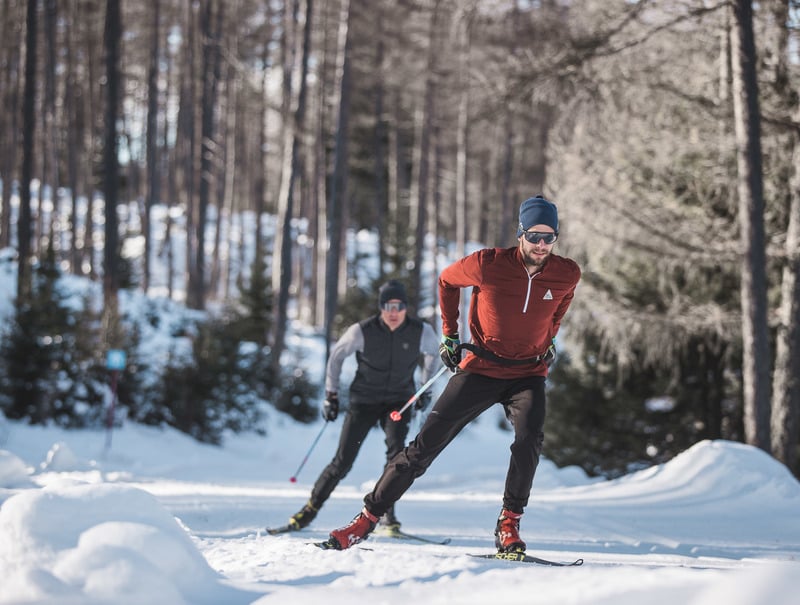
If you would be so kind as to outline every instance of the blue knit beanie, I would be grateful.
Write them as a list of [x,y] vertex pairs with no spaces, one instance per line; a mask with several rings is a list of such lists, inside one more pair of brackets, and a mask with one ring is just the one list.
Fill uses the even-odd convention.
[[517,235],[519,237],[527,230],[534,226],[539,224],[546,225],[552,228],[557,235],[558,231],[558,215],[556,205],[547,200],[542,195],[538,195],[525,201],[520,205],[519,216],[519,221]]

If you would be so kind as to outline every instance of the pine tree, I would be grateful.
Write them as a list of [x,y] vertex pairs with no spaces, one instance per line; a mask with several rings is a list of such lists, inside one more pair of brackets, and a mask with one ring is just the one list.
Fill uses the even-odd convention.
[[17,303],[16,311],[0,346],[0,405],[8,418],[25,419],[35,424],[53,420],[63,426],[79,426],[85,424],[86,406],[78,406],[74,395],[78,386],[84,402],[98,403],[100,399],[90,384],[75,381],[82,361],[76,347],[76,339],[81,330],[62,290],[59,283],[60,273],[56,264],[52,241],[40,264],[32,269],[30,296]]

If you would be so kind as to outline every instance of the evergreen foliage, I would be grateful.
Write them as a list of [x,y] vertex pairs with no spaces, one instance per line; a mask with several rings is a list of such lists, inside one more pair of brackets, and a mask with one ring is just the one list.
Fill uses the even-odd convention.
[[59,281],[60,275],[51,245],[41,262],[33,267],[30,296],[17,302],[14,315],[0,344],[0,407],[9,419],[28,419],[32,423],[54,422],[65,427],[80,427],[96,425],[102,416],[105,390],[92,357],[92,324],[79,321],[82,317],[73,311]]
[[645,350],[634,346],[628,352],[629,360],[623,366],[614,350],[604,346],[599,331],[586,330],[581,334],[582,344],[572,343],[568,349],[572,354],[559,354],[548,380],[548,416],[545,439],[546,456],[560,466],[577,465],[593,476],[617,477],[638,469],[667,461],[700,440],[709,438],[741,439],[741,408],[735,404],[738,381],[724,370],[731,362],[724,343],[712,337],[691,341],[680,353],[669,357],[673,364],[648,362]]
[[[16,312],[0,345],[0,410],[10,419],[25,419],[34,424],[53,422],[65,427],[101,427],[109,421],[118,424],[124,417],[147,424],[169,424],[205,442],[219,443],[225,431],[259,430],[269,405],[304,423],[315,419],[317,389],[300,370],[276,378],[270,369],[270,352],[264,341],[269,325],[270,298],[266,279],[253,280],[241,307],[227,309],[215,316],[198,315],[171,327],[171,336],[177,343],[189,341],[188,354],[181,354],[178,346],[162,368],[154,367],[146,353],[140,353],[143,327],[129,314],[122,318],[123,344],[128,364],[116,377],[116,393],[111,390],[112,377],[106,367],[99,315],[88,296],[80,300],[66,292],[51,248],[41,264],[33,268],[30,300],[18,301]],[[148,298],[142,316],[151,328],[159,328],[161,306]],[[112,396],[116,396],[116,417],[108,418]]]
[[256,254],[250,270],[250,279],[246,282],[240,275],[239,284],[240,296],[238,302],[241,311],[236,314],[236,319],[230,323],[230,327],[238,331],[237,336],[242,340],[249,340],[264,346],[267,342],[267,336],[270,332],[272,327],[273,307],[273,298],[270,281],[268,280],[264,253],[263,252]]

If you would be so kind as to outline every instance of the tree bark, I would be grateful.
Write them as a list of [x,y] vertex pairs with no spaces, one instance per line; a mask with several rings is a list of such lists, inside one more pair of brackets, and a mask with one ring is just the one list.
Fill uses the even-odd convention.
[[329,353],[332,337],[339,292],[339,267],[343,257],[343,231],[345,227],[343,220],[343,212],[346,204],[348,159],[351,82],[350,50],[351,46],[350,7],[350,0],[343,0],[340,9],[339,31],[337,47],[337,67],[336,74],[338,93],[338,115],[335,142],[334,165],[328,207],[328,232],[329,248],[326,263],[325,323],[326,361]]
[[468,169],[470,130],[469,112],[470,108],[470,82],[469,71],[471,63],[470,58],[470,35],[472,16],[471,12],[461,14],[458,23],[457,37],[458,49],[458,107],[457,126],[456,163],[455,204],[455,239],[456,245],[455,254],[456,258],[461,258],[466,255],[468,191]]
[[202,90],[201,115],[200,169],[194,240],[194,251],[195,257],[187,293],[189,306],[196,309],[205,309],[207,283],[206,276],[206,266],[205,237],[208,209],[214,176],[214,158],[216,153],[214,116],[217,96],[217,84],[220,72],[220,42],[224,3],[217,3],[213,0],[207,0],[201,9],[200,28],[202,39],[202,65],[201,72]]
[[437,40],[441,10],[441,3],[437,0],[434,4],[428,34],[428,46],[426,72],[421,107],[417,109],[417,120],[415,152],[415,161],[416,177],[412,185],[411,206],[417,210],[412,215],[411,225],[414,230],[414,263],[410,278],[411,288],[409,295],[411,305],[418,308],[422,297],[423,286],[421,274],[423,258],[426,253],[425,235],[426,237],[429,199],[428,193],[430,169],[431,128],[434,120],[435,106],[434,90],[436,85],[435,78],[437,62]]
[[387,255],[386,248],[389,243],[386,238],[387,207],[386,166],[386,149],[387,132],[385,114],[385,52],[384,7],[380,2],[376,8],[377,34],[374,66],[375,82],[373,95],[375,126],[373,130],[373,163],[374,205],[378,243],[378,280],[381,284],[384,280],[384,274],[387,263]]
[[[774,456],[796,474],[800,469],[800,457],[798,451],[800,412],[800,167],[800,137],[795,129],[787,129],[785,135],[785,157],[791,158],[787,168],[788,175],[782,189],[786,190],[788,222],[785,245],[786,256],[782,271],[780,306],[777,311],[778,323],[776,334],[776,347],[771,408],[771,443]],[[774,0],[769,5],[773,19],[769,30],[771,57],[772,86],[778,98],[778,108],[788,122],[800,118],[796,90],[798,86],[793,87],[790,76],[790,9],[788,0]]]
[[18,272],[17,295],[18,304],[24,303],[30,295],[31,278],[30,269],[32,222],[30,185],[32,180],[36,126],[35,114],[37,47],[37,0],[27,0],[26,34],[25,81],[23,99],[23,147],[22,170],[20,188],[20,212],[18,222]]
[[[11,13],[16,7],[10,5],[8,0],[3,1],[2,21],[3,58],[6,68],[2,77],[2,99],[4,110],[0,115],[0,130],[5,136],[0,142],[0,178],[4,184],[13,182],[19,137],[19,115],[21,45],[19,29],[14,26],[17,21],[17,15]],[[11,246],[11,186],[2,186],[2,202],[0,206],[0,248]]]
[[776,356],[774,374],[771,427],[772,433],[772,447],[775,457],[796,473],[800,470],[800,461],[798,455],[798,431],[800,427],[800,180],[797,167],[800,160],[800,146],[795,142],[793,157],[795,169],[794,185],[790,195],[789,223],[785,246],[787,256],[783,270],[781,289],[781,304],[778,311],[779,323],[776,339]]
[[293,135],[289,152],[290,158],[286,185],[280,196],[278,224],[282,231],[281,244],[279,254],[280,277],[275,308],[274,334],[271,362],[274,377],[281,373],[280,356],[285,346],[288,302],[292,271],[292,249],[291,226],[294,208],[294,190],[300,167],[300,153],[305,124],[308,67],[310,56],[313,4],[313,0],[306,0],[306,9],[301,62],[301,71],[297,103],[292,125]]
[[151,215],[153,205],[158,202],[159,192],[158,115],[159,104],[158,83],[158,78],[160,54],[160,0],[151,0],[152,15],[150,56],[147,79],[148,84],[147,88],[148,93],[146,143],[147,189],[145,196],[144,209],[142,228],[144,238],[143,265],[143,279],[142,288],[146,295],[149,289],[151,268],[150,264],[152,244],[151,239]]
[[121,74],[119,67],[120,45],[122,34],[120,0],[107,0],[104,42],[106,57],[105,143],[103,156],[104,176],[105,232],[103,274],[103,291],[104,297],[103,322],[106,344],[110,348],[118,347],[119,329],[118,297],[119,283],[118,265],[119,245],[118,220],[117,214],[119,167],[118,159],[117,122],[120,104]]
[[178,131],[176,137],[180,142],[180,159],[183,187],[180,193],[185,201],[186,257],[186,301],[188,306],[193,308],[199,303],[194,298],[197,291],[198,272],[197,261],[197,225],[198,221],[197,178],[198,169],[196,161],[198,153],[197,146],[197,81],[196,50],[197,26],[195,12],[197,5],[189,2],[186,6],[186,34],[183,69],[181,75],[182,83],[178,122]]
[[[44,0],[44,48],[45,52],[44,63],[44,86],[41,106],[42,110],[42,126],[40,133],[42,140],[41,186],[40,187],[38,220],[40,237],[35,240],[37,250],[45,251],[48,246],[47,241],[52,239],[55,251],[59,251],[57,235],[53,224],[58,214],[59,203],[58,198],[60,188],[59,181],[59,153],[62,129],[58,127],[56,113],[56,76],[58,45],[56,26],[58,18],[58,8],[55,0]],[[48,217],[44,210],[43,196],[45,188],[49,189],[53,208]]]
[[770,452],[770,417],[769,382],[770,360],[767,318],[765,233],[760,122],[752,7],[750,0],[736,0],[733,4],[733,89],[735,130],[737,153],[740,241],[742,253],[741,264],[741,291],[743,358],[743,394],[745,442]]

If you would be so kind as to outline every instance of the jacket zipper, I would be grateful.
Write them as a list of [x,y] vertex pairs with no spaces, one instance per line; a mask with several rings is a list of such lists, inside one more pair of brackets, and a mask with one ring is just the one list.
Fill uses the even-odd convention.
[[532,286],[532,280],[541,272],[538,272],[532,275],[528,274],[526,270],[526,272],[528,279],[528,284],[525,302],[522,310],[523,314],[527,312],[527,310],[530,298]]

